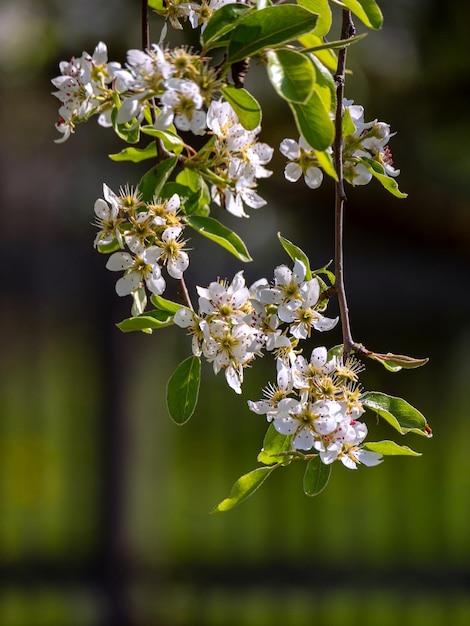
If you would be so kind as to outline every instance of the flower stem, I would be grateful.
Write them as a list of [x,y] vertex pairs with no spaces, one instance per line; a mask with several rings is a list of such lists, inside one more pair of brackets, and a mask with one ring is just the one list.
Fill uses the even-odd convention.
[[[338,179],[335,188],[335,271],[336,281],[335,286],[337,290],[343,340],[343,354],[345,360],[355,346],[350,327],[349,313],[344,282],[344,263],[343,243],[344,221],[344,208],[346,200],[346,195],[344,190],[343,169],[343,150],[342,119],[347,46],[339,51],[337,71],[335,75],[336,93],[335,137],[333,146],[335,167]],[[350,10],[342,10],[342,22],[341,39],[348,39],[354,37],[355,29]]]

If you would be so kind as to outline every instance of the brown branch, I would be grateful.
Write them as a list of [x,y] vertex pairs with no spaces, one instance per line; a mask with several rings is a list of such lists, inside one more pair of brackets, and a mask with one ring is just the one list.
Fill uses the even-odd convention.
[[[335,271],[336,281],[335,286],[337,290],[343,340],[343,352],[345,360],[355,346],[350,327],[349,313],[344,282],[344,262],[343,243],[344,221],[344,208],[346,200],[346,195],[344,190],[343,169],[343,146],[342,123],[344,88],[347,47],[340,49],[338,57],[338,67],[335,75],[336,93],[335,137],[333,147],[335,168],[338,178],[335,188]],[[342,22],[341,39],[347,40],[355,35],[355,29],[350,10],[342,10]]]

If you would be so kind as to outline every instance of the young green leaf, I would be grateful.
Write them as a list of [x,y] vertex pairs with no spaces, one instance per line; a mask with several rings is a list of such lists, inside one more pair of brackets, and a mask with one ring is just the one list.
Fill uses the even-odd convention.
[[383,186],[389,192],[396,197],[401,198],[406,198],[407,194],[401,192],[395,179],[385,174],[384,168],[375,160],[364,157],[360,157],[359,160]]
[[404,355],[398,355],[391,353],[381,354],[367,351],[363,354],[368,357],[379,362],[388,370],[394,372],[400,371],[402,369],[412,369],[420,367],[426,364],[430,360],[427,358],[418,359]]
[[349,9],[369,28],[376,29],[381,29],[383,22],[383,16],[380,9],[375,1],[376,0],[342,0],[343,4]]
[[242,239],[233,231],[226,227],[214,218],[192,215],[186,217],[185,221],[189,226],[202,235],[210,239],[230,252],[241,261],[249,263],[252,259]]
[[368,442],[364,444],[364,449],[381,454],[385,456],[392,455],[421,456],[421,454],[413,450],[407,446],[402,446],[393,441],[385,440],[378,442]]
[[275,465],[270,467],[264,467],[258,468],[240,477],[233,486],[228,498],[226,498],[215,507],[211,512],[213,513],[226,511],[231,509],[254,493],[262,484],[278,465]]
[[323,151],[330,147],[334,139],[334,125],[320,95],[314,90],[309,99],[304,103],[299,103],[289,102],[298,129],[310,146],[316,150]]
[[130,161],[136,163],[148,159],[157,157],[157,148],[155,142],[152,142],[142,149],[130,147],[124,149],[118,153],[108,155],[111,160],[116,161]]
[[338,179],[334,165],[331,152],[329,150],[321,151],[314,150],[315,156],[317,158],[319,166],[323,169],[324,172],[335,180],[339,180]]
[[297,4],[307,9],[313,13],[318,14],[318,20],[314,32],[316,36],[323,37],[329,33],[332,23],[332,13],[329,5],[328,0],[297,0]]
[[315,90],[322,101],[326,110],[333,114],[336,107],[336,87],[331,73],[322,61],[313,54],[309,52],[308,56],[315,68],[316,79]]
[[163,328],[172,324],[173,314],[169,314],[169,311],[158,310],[153,311],[148,311],[143,314],[129,318],[128,318],[117,324],[117,326],[122,332],[141,331],[147,331],[151,329]]
[[429,437],[432,436],[432,432],[428,425],[424,416],[415,408],[403,399],[395,397],[379,392],[366,392],[361,399],[364,406],[379,414],[384,419],[396,429],[399,433],[404,434],[411,432]]
[[290,4],[268,7],[242,16],[231,33],[228,49],[227,63],[232,64],[236,62],[255,55],[269,47],[270,48],[292,41],[314,29],[317,22],[317,16],[301,6]]
[[166,6],[163,1],[164,0],[148,0],[148,6],[156,11],[164,11]]
[[260,126],[262,114],[260,105],[254,97],[244,88],[237,88],[231,85],[229,85],[221,89],[224,97],[234,110],[238,117],[239,122],[246,130],[251,131]]
[[142,178],[139,184],[139,191],[142,196],[142,200],[146,202],[150,202],[159,195],[161,190],[171,174],[177,163],[177,157],[171,157],[161,162],[146,173]]
[[297,246],[287,239],[282,236],[278,232],[278,238],[280,242],[284,249],[293,261],[298,260],[304,264],[306,268],[306,273],[305,280],[311,280],[312,276],[309,259],[305,253]]
[[325,465],[321,460],[319,456],[317,456],[308,461],[303,478],[303,489],[305,494],[312,497],[318,495],[326,486],[329,480],[331,469],[331,465]]
[[202,34],[202,40],[205,50],[208,51],[217,47],[224,47],[228,44],[229,34],[235,27],[240,18],[251,9],[246,5],[241,3],[231,3],[223,6],[213,13]]
[[268,427],[263,443],[263,447],[258,455],[257,460],[265,465],[272,465],[276,463],[286,463],[290,462],[288,455],[284,456],[278,454],[291,451],[291,435],[283,435],[278,432],[272,423]]
[[324,39],[313,33],[310,33],[299,38],[299,43],[306,49],[314,52],[315,57],[317,57],[327,69],[334,73],[337,69],[338,62],[336,54],[332,49],[324,47]]
[[167,405],[169,413],[174,422],[181,425],[188,421],[193,414],[197,404],[199,390],[200,380],[201,363],[199,358],[195,356],[191,356],[180,363],[170,378],[167,385]]
[[152,126],[142,126],[141,129],[142,133],[154,137],[159,138],[166,150],[175,154],[180,154],[184,146],[184,142],[178,134],[169,130],[163,130],[157,129]]
[[277,50],[267,50],[267,57],[268,61],[267,68],[268,75],[272,85],[280,96],[284,99],[291,102],[303,103],[307,101],[311,95],[313,91],[315,83],[315,71],[311,61],[306,55],[291,49],[282,48]]
[[165,311],[172,314],[176,313],[179,309],[183,308],[183,305],[177,303],[167,299],[153,293],[150,297],[151,302],[157,309],[161,311]]

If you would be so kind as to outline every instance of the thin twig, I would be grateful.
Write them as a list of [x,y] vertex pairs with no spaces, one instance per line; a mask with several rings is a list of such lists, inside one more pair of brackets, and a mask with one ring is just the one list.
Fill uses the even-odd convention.
[[[335,126],[334,155],[335,167],[338,179],[335,188],[335,273],[336,279],[335,286],[337,291],[343,339],[343,353],[345,360],[354,348],[354,343],[351,332],[348,307],[344,283],[343,244],[344,220],[344,208],[346,200],[346,195],[344,190],[342,145],[343,147],[342,122],[344,87],[347,47],[340,49],[338,57],[338,67],[335,75],[337,103],[336,105]],[[341,38],[345,40],[354,37],[355,29],[350,10],[343,10]]]

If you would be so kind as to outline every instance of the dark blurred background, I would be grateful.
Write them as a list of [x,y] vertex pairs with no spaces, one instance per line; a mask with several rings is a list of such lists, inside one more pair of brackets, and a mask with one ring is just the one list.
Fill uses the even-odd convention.
[[[262,626],[266,624],[347,626],[467,626],[470,622],[470,476],[468,386],[470,382],[469,195],[470,154],[468,29],[470,6],[465,0],[387,0],[382,3],[385,27],[351,49],[347,96],[366,106],[366,118],[387,121],[398,134],[390,141],[402,189],[410,194],[407,200],[394,199],[377,184],[347,191],[346,275],[354,337],[371,349],[431,357],[426,368],[392,375],[371,362],[363,379],[365,387],[404,397],[426,415],[435,433],[431,441],[412,435],[402,442],[423,453],[422,458],[390,457],[380,467],[353,472],[335,465],[329,487],[317,498],[309,499],[302,493],[302,466],[296,464],[274,474],[255,496],[232,512],[213,517],[207,513],[227,494],[236,478],[254,467],[266,424],[246,408],[246,398],[257,399],[273,371],[267,358],[247,372],[243,398],[237,396],[205,366],[199,408],[183,429],[171,423],[165,409],[165,384],[177,363],[191,352],[177,328],[146,335],[120,333],[114,325],[129,314],[130,301],[114,295],[114,276],[104,268],[105,258],[93,250],[93,205],[105,182],[114,189],[127,181],[135,185],[143,171],[138,165],[113,163],[105,156],[123,147],[113,133],[89,121],[64,145],[54,145],[58,101],[50,95],[60,60],[92,50],[100,39],[107,43],[110,59],[124,61],[127,48],[140,47],[140,3],[130,1],[2,0],[0,7],[1,230],[0,265],[2,271],[0,413],[0,626]],[[247,282],[272,274],[273,266],[289,261],[275,238],[277,230],[306,250],[316,268],[333,258],[332,184],[328,181],[315,193],[283,180],[284,159],[278,155],[272,162],[273,179],[260,187],[270,206],[251,212],[250,220],[227,220],[244,238],[257,264],[245,268]],[[254,66],[246,82],[264,105],[264,140],[277,147],[283,137],[297,137],[285,105],[276,102],[260,68]],[[206,285],[219,274],[230,278],[241,266],[224,252],[194,236],[189,283]],[[377,436],[395,438],[390,428],[370,426]],[[315,343],[340,342],[335,330]],[[152,19],[152,39],[157,41],[161,24]]]

